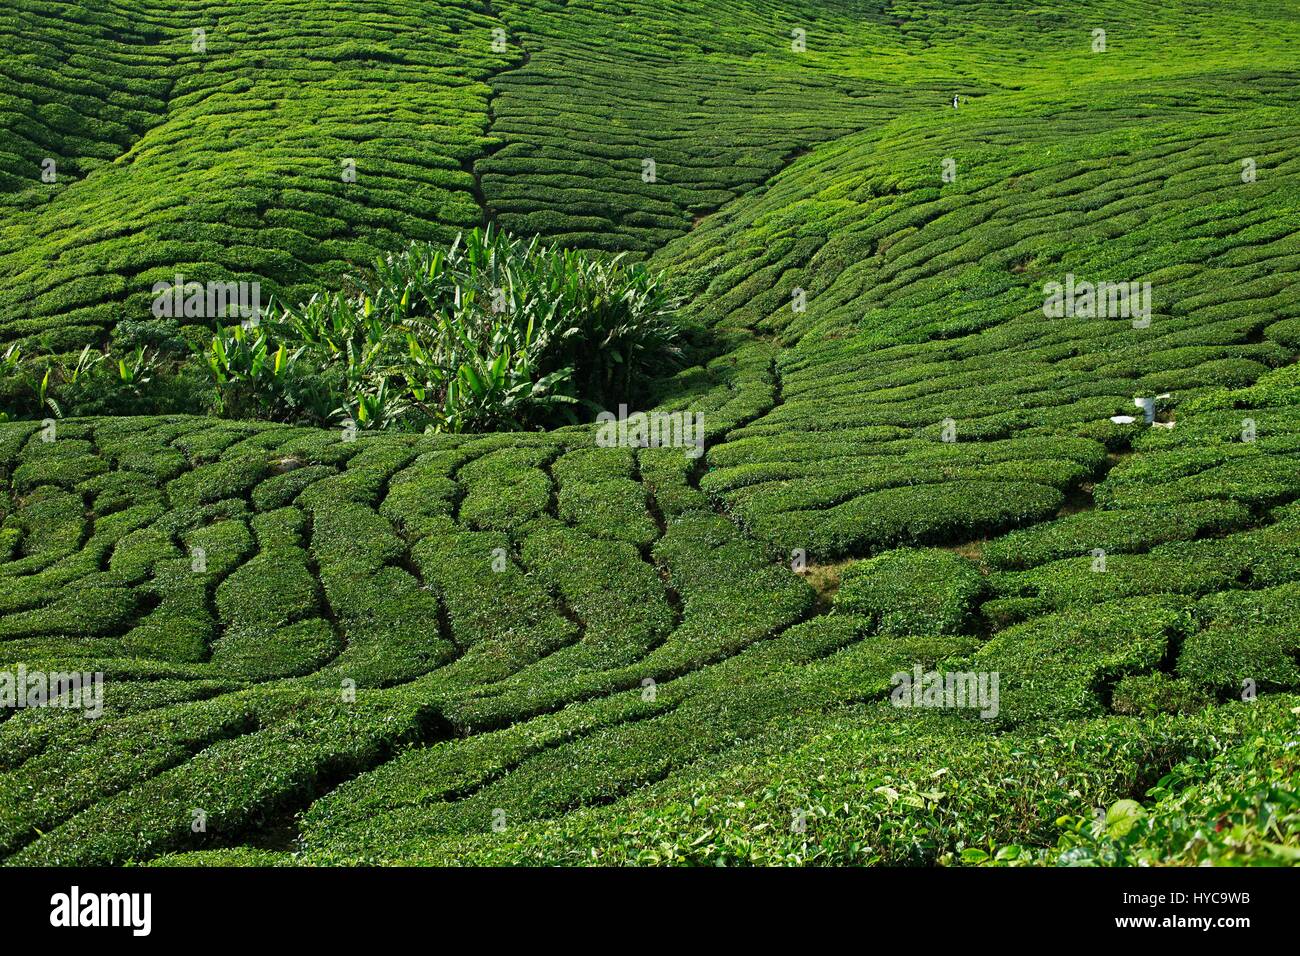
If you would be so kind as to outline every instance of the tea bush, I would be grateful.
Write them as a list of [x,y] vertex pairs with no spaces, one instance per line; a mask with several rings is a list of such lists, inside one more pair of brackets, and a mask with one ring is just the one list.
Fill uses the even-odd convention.
[[931,635],[964,633],[985,589],[984,581],[977,567],[967,560],[948,552],[935,550],[898,549],[866,561],[852,565],[841,574],[839,590],[835,598],[836,608],[871,619],[876,630],[888,634],[914,634]]
[[[1297,397],[1295,18],[1284,3],[1092,1],[1043,13],[1004,3],[910,3],[906,17],[805,0],[675,4],[671,30],[651,3],[420,0],[400,7],[228,4],[197,46],[184,7],[59,8],[18,0],[1,17],[0,358],[0,667],[103,673],[104,713],[0,707],[0,854],[6,863],[239,865],[395,863],[1074,865],[1294,862],[1300,487]],[[618,406],[701,417],[702,456],[664,447],[602,447],[591,413]],[[183,281],[256,283],[273,308],[247,327],[213,315],[154,316],[155,289]],[[1067,278],[1151,283],[1145,316],[1048,317],[1046,287]],[[994,708],[897,707],[897,676],[918,670],[998,678]],[[1104,57],[1086,49],[1096,23],[1120,24]]]

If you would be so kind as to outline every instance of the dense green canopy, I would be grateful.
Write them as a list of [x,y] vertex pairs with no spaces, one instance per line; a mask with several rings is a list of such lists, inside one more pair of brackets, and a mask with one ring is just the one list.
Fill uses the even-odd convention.
[[[104,673],[103,716],[17,705],[0,708],[0,856],[13,863],[693,863],[1294,862],[1300,693],[1300,131],[1294,99],[1300,12],[1290,0],[1089,0],[1077,3],[802,0],[478,0],[62,3],[12,0],[0,17],[0,344],[0,406],[39,387],[42,364],[83,362],[163,337],[213,336],[211,325],[146,326],[156,281],[252,280],[287,303],[338,289],[345,273],[418,240],[442,244],[484,222],[590,253],[626,251],[667,275],[700,337],[690,365],[659,384],[651,414],[702,416],[704,449],[598,442],[596,426],[482,434],[384,434],[186,415],[134,382],[135,413],[0,422],[0,671]],[[1044,315],[1044,288],[1069,278],[1151,284],[1150,319]],[[893,706],[895,674],[998,674],[998,714]]]

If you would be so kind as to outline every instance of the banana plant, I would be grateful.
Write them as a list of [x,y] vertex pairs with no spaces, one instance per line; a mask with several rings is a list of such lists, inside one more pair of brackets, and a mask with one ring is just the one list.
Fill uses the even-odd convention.
[[[343,291],[316,295],[298,307],[272,310],[256,334],[231,330],[217,335],[208,351],[208,364],[219,389],[237,380],[256,393],[289,387],[272,355],[285,356],[311,370],[333,390],[332,411],[366,428],[408,428],[449,431],[544,427],[577,421],[576,406],[598,407],[631,397],[641,376],[670,366],[678,355],[672,305],[661,278],[620,257],[597,257],[514,237],[491,226],[461,234],[446,248],[420,242],[377,261],[365,273],[348,278]],[[283,396],[277,407],[284,411],[294,404]]]
[[152,379],[154,368],[154,362],[148,351],[147,347],[138,346],[132,355],[129,364],[126,356],[118,359],[118,372],[120,381],[128,387],[137,389],[149,383]]

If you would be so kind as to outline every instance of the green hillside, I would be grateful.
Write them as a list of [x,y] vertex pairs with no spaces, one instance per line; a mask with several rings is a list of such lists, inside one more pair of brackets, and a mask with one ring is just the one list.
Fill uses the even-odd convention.
[[[1285,0],[1038,4],[1022,0],[583,0],[4,3],[0,17],[0,384],[0,675],[103,672],[103,716],[52,707],[0,706],[0,860],[25,865],[517,864],[1286,865],[1300,860],[1300,293],[1300,8]],[[704,447],[605,447],[598,424],[477,434],[385,431],[220,418],[188,403],[181,357],[157,366],[123,405],[34,404],[43,372],[99,359],[111,376],[133,348],[211,340],[212,321],[155,321],[155,282],[245,280],[290,305],[333,289],[379,256],[487,224],[600,256],[620,252],[662,274],[681,304],[686,364],[653,384],[658,413],[700,416]],[[898,674],[995,674],[997,699],[975,707],[899,706]],[[1074,281],[1148,284],[1123,314],[1049,316],[1047,289]]]

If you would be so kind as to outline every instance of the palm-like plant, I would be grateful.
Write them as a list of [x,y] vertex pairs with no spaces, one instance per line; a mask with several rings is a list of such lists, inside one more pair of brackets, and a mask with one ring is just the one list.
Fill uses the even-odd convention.
[[318,296],[262,324],[270,351],[272,337],[315,362],[324,376],[341,381],[337,413],[366,428],[415,427],[454,432],[536,427],[577,421],[576,404],[599,408],[616,399],[628,400],[637,378],[677,358],[671,302],[659,278],[620,257],[600,259],[513,237],[490,227],[461,235],[446,249],[420,243],[376,262],[368,274],[352,278],[349,291]]

